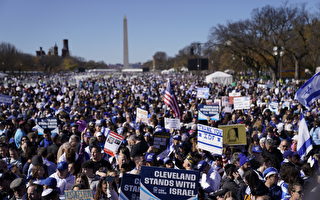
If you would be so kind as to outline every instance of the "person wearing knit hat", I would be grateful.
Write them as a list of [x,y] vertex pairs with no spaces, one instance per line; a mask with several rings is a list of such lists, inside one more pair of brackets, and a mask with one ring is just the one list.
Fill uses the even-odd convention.
[[195,158],[193,158],[191,154],[188,154],[186,158],[184,159],[183,166],[186,170],[193,170],[193,168],[195,164]]
[[282,192],[281,187],[277,185],[278,181],[278,170],[272,167],[268,167],[270,168],[265,169],[263,173],[263,176],[265,180],[265,184],[266,186],[269,190],[269,194],[272,200],[273,199],[281,199]]
[[239,157],[240,157],[239,160],[240,168],[238,170],[239,173],[242,178],[243,178],[245,172],[249,170],[251,168],[250,159],[248,159],[248,157],[242,154],[240,154]]

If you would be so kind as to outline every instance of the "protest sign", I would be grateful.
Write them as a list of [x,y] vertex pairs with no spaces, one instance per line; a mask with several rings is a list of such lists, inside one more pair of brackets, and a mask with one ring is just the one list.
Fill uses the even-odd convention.
[[153,134],[154,138],[153,145],[155,152],[156,153],[161,152],[165,149],[166,149],[169,142],[170,137],[170,133],[162,132],[157,132]]
[[80,190],[76,191],[72,190],[66,190],[65,193],[65,200],[92,200],[94,199],[93,195],[93,191],[89,189],[83,189],[85,190]]
[[194,200],[198,199],[199,172],[191,170],[186,170],[163,168],[142,166],[141,172],[140,191],[140,199],[143,200],[151,200],[149,199],[158,200],[166,199],[183,200]]
[[38,135],[43,135],[45,129],[50,129],[48,130],[52,133],[50,134],[57,134],[58,132],[58,123],[56,118],[52,117],[50,118],[40,118],[36,119],[36,124],[35,128],[37,129],[38,133]]
[[229,97],[227,96],[222,96],[221,99],[221,105],[224,106],[228,106],[229,104]]
[[232,92],[230,93],[229,94],[229,104],[232,104],[230,105],[234,104],[234,98],[237,97],[241,97],[241,93],[239,92]]
[[223,145],[223,130],[207,126],[199,124],[197,125],[198,129],[198,135],[197,139],[198,143],[198,148],[217,154],[222,155]]
[[140,175],[136,175],[132,174],[124,173],[122,178],[121,181],[121,186],[120,191],[119,200],[139,200],[140,198]]
[[112,131],[111,130],[107,136],[104,147],[104,152],[110,155],[111,156],[115,156],[116,153],[121,144],[122,140],[123,142],[124,137]]
[[142,122],[148,124],[148,111],[138,108],[137,107],[136,114],[136,122]]
[[243,124],[237,124],[233,125],[222,125],[218,126],[218,128],[223,130],[223,144],[232,145],[245,145],[247,144],[246,133],[245,125]]
[[199,104],[198,107],[198,120],[208,120],[209,117],[212,120],[219,120],[219,105],[217,104],[209,105]]
[[180,130],[180,119],[176,118],[165,118],[165,128],[167,129],[171,129]]
[[8,105],[12,104],[12,96],[0,94],[0,104],[4,104]]
[[197,98],[199,98],[208,99],[209,97],[209,88],[197,88]]
[[250,97],[236,97],[233,99],[234,103],[233,101],[234,105],[234,110],[249,109],[250,109]]
[[279,105],[279,103],[277,102],[271,102],[269,105],[269,107],[270,111],[277,114],[278,116],[279,113],[279,109],[278,111]]

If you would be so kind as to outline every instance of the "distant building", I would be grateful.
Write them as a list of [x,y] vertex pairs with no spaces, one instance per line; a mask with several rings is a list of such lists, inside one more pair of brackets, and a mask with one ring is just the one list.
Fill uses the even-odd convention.
[[53,49],[55,50],[53,50],[53,54],[54,56],[58,56],[58,47],[56,43]]
[[62,57],[66,57],[70,56],[68,44],[68,40],[66,39],[63,40],[62,56]]
[[44,52],[41,46],[40,48],[37,52],[36,50],[36,54],[39,58],[41,56],[45,56],[46,55],[45,50]]
[[[68,44],[68,40],[66,39],[64,39],[63,42],[62,54],[61,55],[62,57],[66,57],[70,56],[70,54]],[[59,56],[58,51],[58,47],[56,43],[54,46],[49,49],[47,55],[50,56]],[[46,54],[42,49],[42,47],[39,48],[41,49],[36,51],[36,56],[40,57],[41,56],[45,56]]]

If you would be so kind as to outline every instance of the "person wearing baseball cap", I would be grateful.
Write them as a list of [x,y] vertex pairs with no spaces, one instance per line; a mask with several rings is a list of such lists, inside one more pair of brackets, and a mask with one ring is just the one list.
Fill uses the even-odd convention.
[[209,193],[213,192],[219,189],[221,178],[220,174],[212,167],[209,165],[207,161],[203,160],[202,160],[198,163],[197,168],[201,174],[200,179],[201,177],[200,182],[201,186],[204,191],[204,192]]
[[272,167],[268,167],[270,168],[265,169],[263,173],[263,176],[265,180],[265,184],[266,186],[269,190],[269,195],[271,198],[272,199],[281,199],[282,192],[281,187],[277,185],[279,176],[278,175],[278,170]]
[[71,190],[73,185],[74,185],[75,179],[75,177],[69,173],[68,168],[68,163],[64,161],[57,163],[57,171],[49,177],[55,178],[57,182],[57,186],[60,190],[60,194],[64,194],[64,191],[67,190]]

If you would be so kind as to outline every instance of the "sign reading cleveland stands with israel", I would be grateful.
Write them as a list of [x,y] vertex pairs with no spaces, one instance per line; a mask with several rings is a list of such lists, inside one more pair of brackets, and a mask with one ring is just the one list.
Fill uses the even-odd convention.
[[164,168],[142,166],[141,174],[140,191],[140,200],[161,200],[165,199],[184,200],[198,200],[198,192],[199,172],[190,170],[184,170]]

